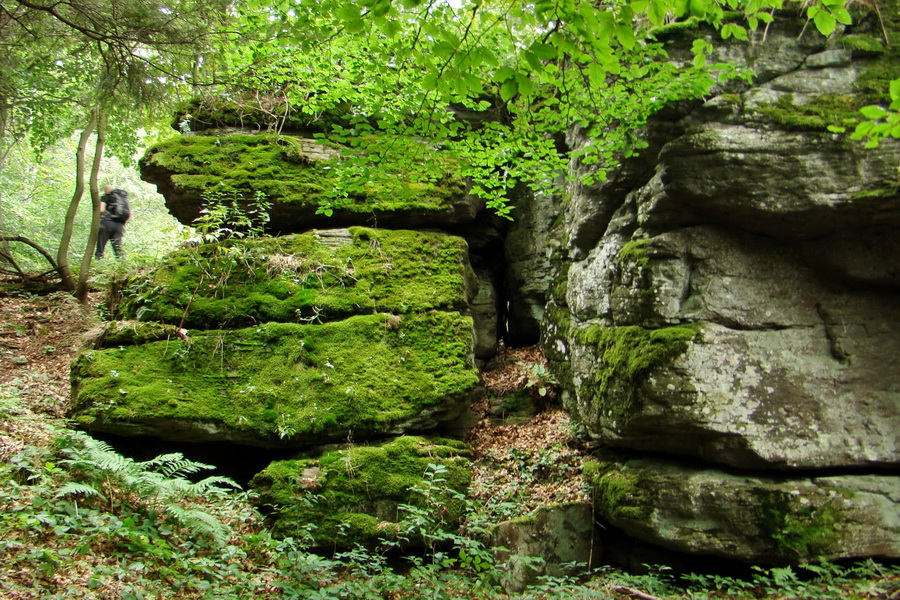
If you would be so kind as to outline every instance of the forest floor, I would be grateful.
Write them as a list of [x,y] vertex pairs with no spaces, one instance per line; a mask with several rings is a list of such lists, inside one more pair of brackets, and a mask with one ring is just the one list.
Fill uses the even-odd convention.
[[[484,372],[486,395],[473,409],[479,418],[467,437],[475,462],[470,496],[476,504],[493,507],[498,517],[519,515],[549,503],[590,501],[580,473],[589,450],[576,439],[567,416],[556,406],[553,382],[538,348],[504,349]],[[93,294],[87,307],[79,305],[69,294],[58,292],[47,295],[15,294],[0,297],[0,464],[24,465],[29,456],[37,456],[35,448],[52,448],[69,407],[69,365],[92,331],[102,325],[98,310],[101,294]],[[117,545],[91,543],[88,557],[73,559],[88,543],[48,551],[48,544],[64,541],[62,519],[47,508],[24,507],[26,502],[38,503],[38,484],[28,489],[5,476],[0,479],[0,502],[0,533],[42,527],[42,533],[16,535],[16,540],[0,540],[0,562],[23,567],[0,569],[0,600],[68,597],[142,599],[216,597],[206,576],[196,574],[178,592],[139,592],[150,580],[145,570],[154,551],[164,556],[161,545],[134,547],[134,539],[119,532]],[[749,583],[726,577],[705,579],[702,589],[678,584],[658,575],[618,575],[582,586],[569,580],[517,598],[556,599],[570,598],[641,599],[720,598],[854,598],[858,600],[900,600],[900,569],[872,564],[861,572],[833,571],[825,577],[825,586],[811,586],[809,576],[770,574]],[[227,564],[235,574],[221,577],[233,590],[241,589],[241,577],[266,592],[222,597],[285,598],[342,598],[371,597],[347,593],[330,596],[303,593],[287,594],[280,570],[264,565],[288,556],[271,540],[268,550],[241,548]],[[235,539],[245,536],[259,540],[264,522],[245,505],[232,510]],[[383,598],[506,598],[501,591],[451,591],[456,584],[445,586],[444,595],[381,591]],[[319,574],[321,585],[349,585],[345,571],[331,579]],[[66,505],[70,521],[80,516],[78,503]],[[189,564],[166,549],[169,562]],[[145,527],[124,519],[122,529]],[[61,498],[57,494],[39,501],[47,505]],[[75,566],[64,570],[65,557],[72,557]],[[49,462],[43,477],[51,477],[55,468]]]

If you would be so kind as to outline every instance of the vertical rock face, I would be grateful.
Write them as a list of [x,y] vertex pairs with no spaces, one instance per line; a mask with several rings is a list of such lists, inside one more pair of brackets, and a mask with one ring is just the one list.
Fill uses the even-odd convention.
[[[600,186],[573,185],[565,214],[570,262],[562,267],[563,288],[554,294],[543,325],[544,345],[566,387],[565,406],[601,444],[662,455],[667,461],[648,459],[637,469],[616,463],[606,474],[623,485],[604,487],[609,501],[597,503],[602,517],[640,538],[675,549],[764,562],[788,562],[820,556],[899,556],[897,520],[884,510],[900,490],[897,477],[879,474],[900,464],[900,376],[895,359],[900,355],[900,244],[900,195],[896,184],[900,144],[890,139],[869,150],[827,130],[872,100],[873,81],[900,76],[893,56],[854,52],[846,39],[816,40],[793,31],[770,31],[766,45],[723,49],[730,60],[752,65],[756,75],[754,86],[717,95],[674,118],[659,119],[646,134],[648,148]],[[812,532],[789,518],[772,520],[774,508],[758,499],[774,491],[800,503],[781,512],[803,514],[836,535],[817,544],[799,538]],[[689,457],[705,462],[703,486],[684,473],[673,478],[672,457]],[[854,476],[835,484],[831,476],[853,468]],[[794,475],[798,469],[820,471],[822,478]],[[572,145],[587,143],[574,131]],[[746,529],[751,522],[772,526]],[[854,530],[850,522],[871,524]]]

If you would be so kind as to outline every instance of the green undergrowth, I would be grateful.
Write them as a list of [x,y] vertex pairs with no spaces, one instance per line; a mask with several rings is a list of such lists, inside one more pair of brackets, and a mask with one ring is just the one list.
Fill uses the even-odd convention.
[[209,331],[133,346],[122,346],[84,352],[73,362],[73,416],[84,426],[94,430],[152,432],[168,438],[237,440],[258,445],[283,445],[346,439],[347,435],[367,436],[393,430],[403,424],[428,424],[428,413],[462,409],[479,387],[478,374],[472,362],[472,319],[455,313],[431,312],[413,315],[367,315],[319,325],[269,323],[252,328],[230,331]]
[[[277,205],[293,205],[314,210],[334,202],[332,191],[339,186],[337,171],[329,161],[317,161],[310,158],[314,150],[311,144],[322,146],[321,142],[271,134],[234,134],[225,136],[203,136],[177,137],[151,147],[142,160],[143,168],[146,173],[166,172],[183,195],[199,198],[210,190],[247,195],[261,194]],[[422,181],[413,174],[396,173],[393,177],[379,178],[380,183],[365,184],[340,202],[340,209],[352,213],[415,211],[429,211],[446,212],[464,194],[465,186],[461,180],[448,176],[440,182]]]
[[240,327],[262,322],[318,322],[360,314],[382,312],[401,314],[431,310],[466,310],[471,283],[467,244],[462,238],[442,234],[400,230],[384,230],[355,227],[350,229],[351,242],[336,248],[322,242],[317,232],[269,238],[231,240],[179,251],[154,270],[140,274],[113,288],[109,303],[116,318],[163,322],[191,328]]
[[[457,484],[441,462],[464,461],[465,450],[459,443],[405,437],[406,455],[428,460],[401,510],[411,528],[433,542],[420,553],[406,556],[401,564],[389,564],[385,552],[397,542],[368,549],[357,547],[325,556],[311,551],[315,536],[274,537],[253,505],[253,494],[225,486],[189,482],[183,475],[204,466],[167,454],[145,462],[131,461],[91,437],[67,430],[64,423],[27,410],[13,388],[0,388],[0,420],[4,424],[0,465],[0,596],[25,600],[101,599],[144,600],[211,600],[253,598],[257,600],[358,600],[369,599],[416,600],[426,597],[436,600],[609,600],[651,595],[666,600],[751,600],[765,597],[786,600],[874,600],[890,597],[900,586],[900,569],[868,561],[854,565],[817,564],[757,570],[745,578],[706,572],[680,575],[660,566],[638,575],[609,567],[575,576],[545,577],[519,594],[506,593],[500,585],[505,571],[493,561],[492,549],[483,543],[485,521],[478,515],[482,507],[464,498],[465,521],[477,524],[462,532],[437,509]],[[365,468],[357,456],[358,448],[348,455],[332,454],[326,469],[337,472],[340,480],[363,479]],[[400,455],[368,450],[384,466],[402,459]],[[327,501],[310,489],[310,503]]]
[[[372,546],[382,539],[400,543],[423,544],[422,536],[430,532],[417,530],[413,508],[431,510],[438,526],[455,530],[460,524],[465,506],[462,501],[471,477],[468,446],[455,440],[406,436],[375,446],[353,446],[326,451],[315,458],[273,462],[253,479],[251,485],[259,494],[259,503],[276,507],[273,530],[281,536],[301,537],[310,534],[318,546],[352,548],[357,542]],[[434,482],[437,472],[446,492],[439,498],[423,494],[420,488]]]

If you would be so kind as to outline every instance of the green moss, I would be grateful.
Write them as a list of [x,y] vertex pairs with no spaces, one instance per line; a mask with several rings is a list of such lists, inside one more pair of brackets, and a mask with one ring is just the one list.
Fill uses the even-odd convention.
[[[220,193],[249,197],[259,193],[276,204],[291,204],[315,210],[329,198],[328,192],[336,186],[334,169],[326,162],[317,162],[307,159],[301,148],[303,141],[286,136],[233,134],[226,136],[202,136],[178,137],[151,147],[142,160],[144,172],[170,172],[172,183],[181,189],[181,194],[200,198],[204,192],[214,189]],[[464,192],[465,186],[461,180],[450,177],[435,183],[421,183],[412,174],[396,173],[391,186],[372,184],[363,188],[360,194],[341,204],[340,209],[353,213],[408,211],[447,211]]]
[[700,326],[693,324],[659,329],[647,329],[636,326],[613,327],[593,326],[572,331],[574,338],[580,342],[594,347],[597,355],[594,377],[582,388],[582,396],[589,399],[603,417],[612,421],[627,417],[633,411],[634,393],[644,375],[652,369],[667,364],[687,350],[690,342],[700,333]]
[[274,101],[264,112],[259,105],[260,99],[254,96],[245,98],[243,102],[224,101],[219,99],[195,98],[188,101],[178,110],[171,126],[180,131],[186,126],[189,130],[197,132],[212,128],[234,128],[270,130],[276,128],[282,131],[328,132],[334,124],[347,125],[350,121],[350,105],[338,107],[324,113],[318,112],[314,115],[305,114],[300,110],[281,101]]
[[269,239],[231,242],[227,245],[212,244],[180,251],[170,256],[162,266],[119,287],[108,304],[118,306],[117,313],[120,318],[137,318],[198,328],[240,327],[260,322],[282,322],[327,321],[361,313],[388,312],[399,314],[432,310],[465,310],[467,306],[467,288],[468,248],[463,238],[435,233],[357,228],[351,228],[352,244],[334,248],[320,242],[315,232]]
[[701,19],[692,16],[683,21],[679,21],[656,27],[651,30],[649,34],[658,39],[688,36],[697,32],[702,24]]
[[792,94],[784,94],[774,103],[766,103],[757,110],[771,121],[788,130],[796,130],[828,132],[828,127],[838,127],[849,128],[856,124],[859,120],[858,112],[865,104],[859,96],[827,94],[815,96],[803,105],[796,105]]
[[461,405],[479,388],[478,374],[472,363],[472,319],[453,313],[430,312],[416,315],[366,315],[316,326],[272,323],[237,331],[210,331],[191,335],[188,341],[177,339],[82,353],[73,365],[73,416],[94,430],[117,431],[131,427],[178,439],[228,439],[263,445],[291,445],[345,439],[351,431],[358,439],[397,429],[399,424],[419,419],[423,413]]
[[760,507],[759,526],[773,541],[777,549],[785,558],[811,560],[827,554],[840,542],[840,534],[836,528],[843,520],[839,510],[836,505],[840,498],[835,498],[826,504],[817,506],[813,502],[803,503],[802,494],[793,494],[789,492],[765,491],[759,493]]
[[[280,535],[293,536],[310,524],[315,525],[316,546],[347,547],[357,543],[375,544],[379,539],[397,540],[400,534],[410,529],[411,523],[405,521],[398,505],[407,504],[427,509],[436,523],[448,529],[455,529],[466,508],[458,495],[466,493],[471,477],[468,446],[458,441],[407,436],[376,446],[361,446],[327,451],[317,458],[274,462],[252,480],[251,485],[260,495],[259,504],[278,506],[273,529]],[[429,465],[438,465],[447,470],[436,477],[428,478]],[[429,482],[441,479],[427,497],[412,488],[429,488]]]
[[650,239],[636,239],[628,242],[621,247],[617,255],[617,263],[622,266],[625,262],[635,264],[642,268],[646,268],[649,264],[650,257],[648,249],[650,245]]
[[854,34],[852,35],[845,35],[838,39],[838,43],[845,49],[850,50],[855,55],[878,55],[883,54],[886,50],[883,40],[871,35],[863,34]]
[[638,473],[618,465],[610,465],[604,470],[596,474],[593,479],[594,505],[596,511],[614,522],[619,521],[644,521],[649,518],[652,511],[652,503],[647,499],[648,488],[645,481],[643,483]]

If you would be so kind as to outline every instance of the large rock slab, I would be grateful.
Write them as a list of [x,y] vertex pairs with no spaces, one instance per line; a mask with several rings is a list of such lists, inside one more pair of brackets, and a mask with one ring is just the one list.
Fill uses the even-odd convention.
[[274,462],[253,478],[250,485],[259,494],[257,502],[263,508],[278,507],[272,515],[273,530],[280,535],[303,539],[315,546],[329,549],[353,547],[360,543],[373,546],[383,542],[424,545],[426,536],[456,531],[465,508],[462,498],[468,488],[471,477],[468,446],[456,440],[404,436],[385,443],[369,446],[354,445],[328,449],[313,457]]
[[900,518],[896,509],[900,498],[900,478],[889,475],[852,475],[796,478],[744,475],[682,465],[671,461],[645,459],[619,463],[604,463],[593,479],[596,512],[607,522],[638,538],[673,550],[741,560],[757,564],[793,564],[823,559],[900,556]]
[[[335,199],[328,194],[335,186],[335,170],[328,165],[339,156],[341,149],[318,140],[285,135],[234,133],[229,135],[203,135],[181,136],[151,147],[140,161],[142,179],[156,185],[171,213],[184,224],[189,224],[200,215],[204,195],[210,192],[227,197],[234,195],[246,209],[258,193],[273,205],[269,211],[270,221],[267,227],[272,233],[288,233],[335,225],[374,225],[401,228],[431,227],[472,222],[484,203],[468,195],[464,182],[448,175],[443,181],[421,182],[397,173],[398,184],[389,189],[379,184],[365,184],[357,195],[344,199]],[[325,205],[331,208],[328,214],[318,210]]]
[[385,314],[363,315],[320,325],[269,323],[241,330],[209,330],[136,345],[125,345],[83,352],[72,366],[72,416],[86,429],[123,435],[148,435],[180,441],[225,441],[271,447],[303,445],[427,430],[458,416],[479,391],[479,375],[474,366],[472,318],[449,312],[429,312],[399,316]]
[[232,328],[267,322],[319,322],[376,312],[402,314],[435,310],[466,312],[478,285],[468,259],[468,246],[462,238],[439,233],[354,227],[349,229],[323,230],[280,237],[230,241],[222,244],[209,244],[176,252],[151,272],[115,288],[110,302],[117,318],[157,321],[192,328]]
[[[817,264],[809,265],[802,250],[788,243],[721,228],[697,227],[629,241],[619,234],[609,234],[587,260],[576,263],[570,268],[568,302],[574,320],[546,327],[560,343],[572,374],[572,388],[565,405],[603,441],[633,448],[685,454],[740,467],[803,467],[886,466],[900,461],[896,432],[900,430],[900,381],[894,363],[883,358],[900,355],[900,339],[894,334],[900,311],[896,293],[889,288],[859,288],[823,278]],[[900,255],[885,254],[880,265],[900,264]],[[616,325],[578,325],[592,320]]]

